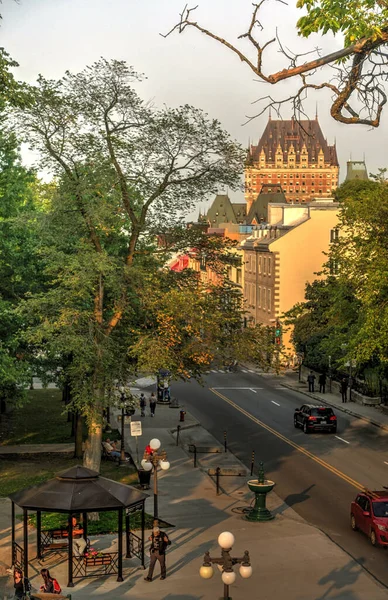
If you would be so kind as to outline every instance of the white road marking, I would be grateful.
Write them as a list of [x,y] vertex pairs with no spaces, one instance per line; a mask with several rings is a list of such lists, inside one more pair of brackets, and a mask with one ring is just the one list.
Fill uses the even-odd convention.
[[388,462],[384,461],[384,464],[388,465]]
[[241,371],[244,373],[247,373],[248,371],[242,369]]
[[336,438],[342,441],[347,444],[351,444],[350,443],[349,441],[345,440],[342,438],[338,436],[335,436]]
[[212,369],[211,372],[216,373],[219,371]]
[[225,373],[225,371],[220,369],[219,368],[218,372],[223,373]]
[[280,406],[280,404],[274,401],[271,401],[272,403],[278,406]]
[[249,369],[248,371],[251,373],[255,374],[256,372],[256,371]]
[[255,389],[251,388],[249,388],[251,392],[252,391],[253,393],[257,393]]
[[253,388],[243,387],[215,387],[212,389],[219,390],[251,390],[249,391],[258,390],[262,390],[265,388],[257,387]]

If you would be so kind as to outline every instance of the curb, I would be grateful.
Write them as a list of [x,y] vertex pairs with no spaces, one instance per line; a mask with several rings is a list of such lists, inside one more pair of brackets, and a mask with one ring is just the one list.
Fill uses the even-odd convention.
[[[198,422],[196,423],[184,426],[180,426],[180,431],[181,431],[194,428],[202,425]],[[177,432],[177,427],[175,427],[169,431],[172,433],[173,434]]]
[[368,418],[357,413],[353,411],[342,407],[321,398],[321,397],[306,391],[297,388],[289,384],[281,383],[282,386],[294,391],[296,391],[300,393],[316,400],[326,405],[341,411],[352,416],[384,430],[388,432],[388,426]]

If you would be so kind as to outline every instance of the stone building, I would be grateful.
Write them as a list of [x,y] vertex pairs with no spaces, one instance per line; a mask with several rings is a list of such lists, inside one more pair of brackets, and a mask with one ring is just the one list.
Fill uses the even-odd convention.
[[[260,323],[273,327],[277,320],[281,321],[283,315],[297,303],[304,301],[305,284],[321,277],[317,273],[321,271],[326,258],[325,254],[328,250],[338,223],[338,203],[331,201],[316,201],[304,206],[293,204],[269,204],[269,222],[253,228],[252,235],[243,241],[240,246],[244,253],[244,271],[243,278],[245,306],[251,324]],[[284,333],[283,342],[290,352],[290,331]]]
[[250,145],[248,152],[245,169],[245,196],[248,212],[264,186],[280,186],[285,195],[287,202],[304,203],[320,197],[330,197],[338,185],[339,168],[335,144],[331,147],[324,137],[317,118],[313,120],[274,120],[270,118],[264,131],[257,145]]

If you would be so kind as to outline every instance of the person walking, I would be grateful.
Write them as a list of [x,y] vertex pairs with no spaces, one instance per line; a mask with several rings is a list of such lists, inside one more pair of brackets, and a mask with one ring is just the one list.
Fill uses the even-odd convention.
[[144,579],[148,582],[152,581],[153,572],[155,567],[156,561],[159,561],[161,570],[161,574],[160,579],[163,580],[166,578],[166,549],[171,543],[166,533],[161,531],[158,526],[154,526],[152,534],[149,538],[149,541],[151,541],[150,554],[150,562],[148,575]]
[[143,417],[145,416],[146,400],[144,393],[141,393],[140,397],[140,401],[141,417]]
[[316,378],[312,371],[311,370],[309,374],[307,377],[308,386],[309,392],[314,392],[314,383]]
[[325,393],[326,379],[326,375],[327,374],[324,373],[320,374],[318,382],[319,382],[319,392],[324,394]]
[[152,392],[149,400],[150,410],[151,417],[154,417],[157,401],[156,397],[154,392]]
[[346,377],[343,377],[341,381],[340,387],[341,389],[342,403],[346,403],[347,401],[347,393],[348,383]]

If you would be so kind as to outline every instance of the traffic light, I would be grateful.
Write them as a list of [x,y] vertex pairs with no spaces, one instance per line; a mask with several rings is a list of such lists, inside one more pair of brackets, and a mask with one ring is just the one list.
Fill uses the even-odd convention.
[[275,344],[280,345],[282,332],[281,324],[277,321],[276,323],[275,332]]

